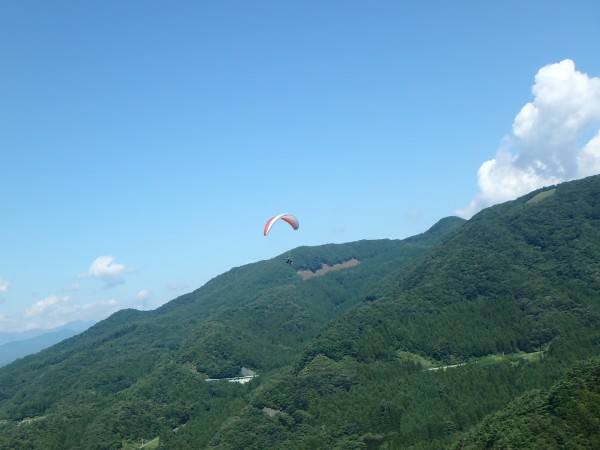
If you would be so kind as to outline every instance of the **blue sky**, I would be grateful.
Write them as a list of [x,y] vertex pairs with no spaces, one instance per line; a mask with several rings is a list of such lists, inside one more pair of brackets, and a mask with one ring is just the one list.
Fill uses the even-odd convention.
[[[98,320],[123,307],[150,309],[194,289],[229,268],[277,256],[297,246],[382,238],[403,238],[422,232],[443,217],[457,214],[468,217],[485,206],[508,200],[537,187],[600,172],[600,3],[593,1],[301,1],[8,1],[0,2],[0,331],[52,328],[73,320]],[[266,238],[261,234],[266,219],[287,211],[301,220],[298,232],[278,223]]]

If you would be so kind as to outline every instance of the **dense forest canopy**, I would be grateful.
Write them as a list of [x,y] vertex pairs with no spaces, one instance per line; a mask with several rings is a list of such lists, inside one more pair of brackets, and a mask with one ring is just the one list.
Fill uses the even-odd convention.
[[[363,241],[294,249],[294,267],[287,265],[282,257],[234,268],[195,290],[152,311],[123,310],[75,337],[0,369],[0,448],[138,448],[143,440],[168,449],[297,449],[597,448],[599,443],[600,395],[598,388],[600,337],[600,175],[535,191],[519,199],[484,210],[471,219],[446,218],[421,235],[402,240]],[[346,268],[303,279],[296,271],[313,271],[350,261],[358,261]],[[249,382],[208,381],[251,374]]]

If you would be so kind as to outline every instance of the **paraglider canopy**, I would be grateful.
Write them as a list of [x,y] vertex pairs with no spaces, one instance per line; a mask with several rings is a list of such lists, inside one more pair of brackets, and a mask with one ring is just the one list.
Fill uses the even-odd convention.
[[264,236],[266,236],[273,225],[276,221],[280,219],[288,223],[296,231],[299,227],[299,223],[297,218],[293,214],[284,213],[273,217],[266,222],[264,229]]

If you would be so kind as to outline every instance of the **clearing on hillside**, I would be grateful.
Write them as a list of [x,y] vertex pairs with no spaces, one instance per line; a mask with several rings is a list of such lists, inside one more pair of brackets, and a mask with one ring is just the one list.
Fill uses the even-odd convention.
[[349,268],[360,264],[360,261],[354,258],[344,262],[332,265],[322,264],[320,269],[313,272],[309,270],[301,270],[297,271],[298,275],[302,277],[305,280],[309,279],[316,276],[322,276],[331,271],[339,270]]

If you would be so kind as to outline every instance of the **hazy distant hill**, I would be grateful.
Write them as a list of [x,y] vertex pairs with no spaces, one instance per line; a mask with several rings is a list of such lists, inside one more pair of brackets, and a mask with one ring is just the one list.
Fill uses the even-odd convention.
[[67,338],[75,335],[90,327],[94,323],[90,322],[72,322],[56,329],[48,330],[32,330],[25,332],[14,332],[10,333],[6,332],[0,333],[0,367],[1,367],[19,358],[36,353],[57,343]]
[[0,345],[0,367],[5,365],[19,358],[36,353],[43,349],[51,346],[61,341],[78,333],[78,332],[71,330],[63,330],[49,333],[48,333],[32,338],[14,342],[10,342]]
[[[457,442],[476,442],[468,433],[495,412],[508,421],[513,409],[503,409],[523,395],[551,392],[569,372],[600,353],[600,177],[592,177],[531,193],[519,199],[483,211],[468,221],[448,217],[421,235],[403,240],[378,240],[292,249],[295,267],[285,265],[285,256],[235,268],[217,277],[199,289],[150,312],[123,310],[75,337],[0,369],[0,448],[135,448],[142,441],[159,437],[161,448],[263,449],[336,449],[449,448]],[[572,391],[574,396],[585,395],[577,424],[596,424],[600,401],[593,390]],[[581,434],[564,434],[566,448],[593,448],[594,431]],[[259,375],[246,384],[206,380],[239,376],[243,367]],[[511,437],[511,446],[526,447],[524,438],[539,429],[534,426]],[[319,276],[301,277],[296,271],[310,271]]]
[[13,342],[21,340],[33,338],[45,332],[44,330],[34,330],[36,331],[16,332],[0,332],[0,345],[10,342]]
[[10,342],[16,342],[36,337],[49,332],[54,332],[66,329],[68,329],[81,332],[87,329],[94,324],[94,322],[82,321],[75,321],[53,329],[48,330],[40,329],[35,329],[19,332],[0,332],[0,345]]

